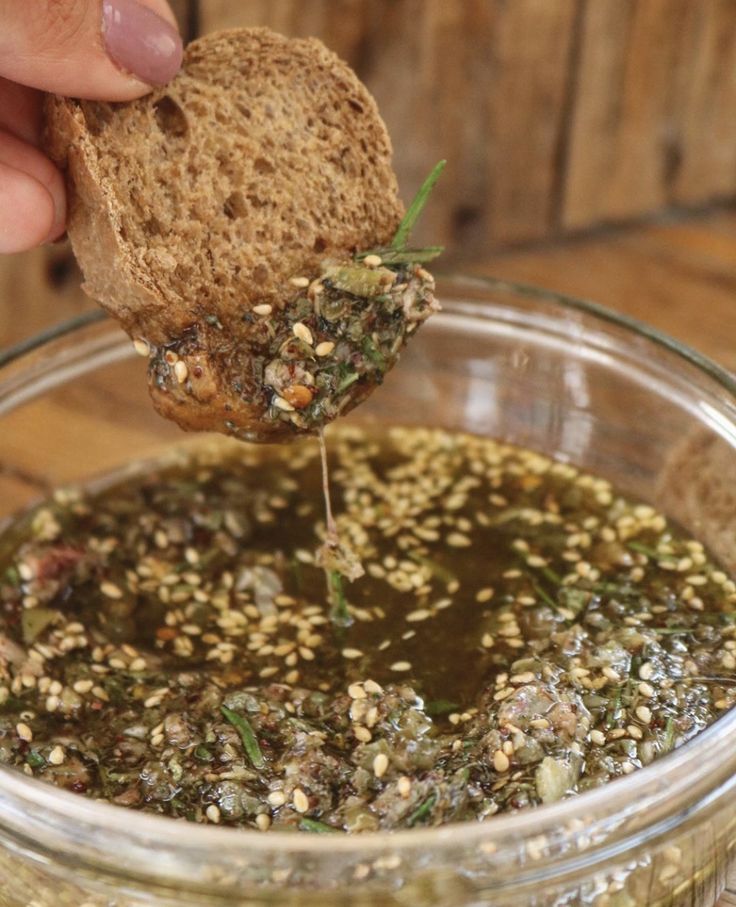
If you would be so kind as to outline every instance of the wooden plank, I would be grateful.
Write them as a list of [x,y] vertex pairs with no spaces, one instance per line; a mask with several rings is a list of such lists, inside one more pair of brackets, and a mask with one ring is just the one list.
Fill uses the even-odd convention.
[[700,203],[714,197],[732,196],[736,187],[736,29],[736,5],[730,0],[703,0],[689,5],[685,24],[683,28],[681,57],[673,75],[676,98],[673,113],[678,120],[675,128],[676,142],[673,146],[671,200],[687,204]]
[[672,84],[691,0],[594,0],[586,5],[582,29],[580,64],[576,75],[577,87],[571,126],[562,213],[562,226],[573,230],[601,221],[628,218],[652,211],[669,202],[668,181],[671,177],[673,150],[676,146],[672,128]]
[[560,127],[568,78],[569,50],[578,0],[515,0],[514,4],[477,0],[449,3],[439,0],[279,0],[247,0],[238,4],[222,0],[205,0],[200,7],[201,32],[223,27],[262,24],[289,35],[317,35],[354,67],[376,97],[394,142],[396,170],[405,196],[409,196],[438,158],[446,157],[450,163],[417,234],[417,241],[444,242],[451,254],[478,255],[494,242],[515,242],[546,235],[549,231]]

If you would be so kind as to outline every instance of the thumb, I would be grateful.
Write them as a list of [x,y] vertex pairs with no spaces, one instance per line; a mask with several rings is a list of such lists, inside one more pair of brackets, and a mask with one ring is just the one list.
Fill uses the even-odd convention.
[[75,97],[113,101],[128,100],[145,94],[151,85],[165,84],[176,74],[181,63],[182,43],[173,16],[166,0],[35,0],[31,2],[0,0],[0,76],[37,89]]

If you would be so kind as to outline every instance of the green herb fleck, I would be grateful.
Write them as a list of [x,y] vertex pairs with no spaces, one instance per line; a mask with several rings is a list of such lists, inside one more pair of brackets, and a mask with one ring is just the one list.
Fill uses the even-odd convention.
[[412,827],[419,822],[426,818],[431,812],[437,800],[437,793],[432,793],[408,818],[407,823],[409,827]]
[[239,715],[230,709],[223,705],[221,711],[223,715],[238,731],[247,754],[254,767],[260,769],[265,768],[265,762],[254,732],[249,722],[244,717]]

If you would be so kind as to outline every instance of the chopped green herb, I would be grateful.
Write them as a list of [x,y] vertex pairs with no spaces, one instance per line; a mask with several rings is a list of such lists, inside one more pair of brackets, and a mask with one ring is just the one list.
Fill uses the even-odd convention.
[[407,819],[407,826],[412,827],[429,816],[436,802],[437,797],[436,793],[432,793]]
[[255,768],[260,769],[265,768],[265,762],[259,745],[250,723],[242,716],[227,707],[223,705],[221,711],[223,715],[236,729],[239,733],[246,752],[251,762]]

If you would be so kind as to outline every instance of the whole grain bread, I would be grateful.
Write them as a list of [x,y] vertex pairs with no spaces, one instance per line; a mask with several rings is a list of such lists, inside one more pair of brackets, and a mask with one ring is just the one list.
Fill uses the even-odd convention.
[[163,381],[161,369],[152,378],[152,392],[158,409],[188,429],[222,428],[223,421],[256,440],[276,437],[282,429],[260,431],[265,400],[259,396],[257,352],[265,337],[263,320],[251,317],[254,308],[272,307],[271,322],[295,299],[294,277],[317,274],[325,259],[344,260],[356,251],[388,244],[403,213],[391,164],[392,145],[373,99],[349,67],[315,39],[288,39],[261,27],[213,33],[188,45],[181,72],[170,84],[135,102],[114,104],[51,97],[47,104],[46,146],[52,158],[66,171],[70,194],[69,237],[84,275],[84,290],[113,314],[133,338],[145,340],[152,349],[174,348],[184,337],[188,380],[196,383],[188,395]]

